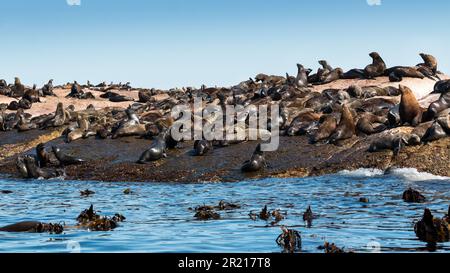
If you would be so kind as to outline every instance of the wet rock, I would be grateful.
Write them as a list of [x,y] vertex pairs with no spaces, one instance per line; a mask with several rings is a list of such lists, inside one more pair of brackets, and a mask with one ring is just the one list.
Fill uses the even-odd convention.
[[313,213],[310,205],[305,212],[303,214],[303,221],[307,222],[307,226],[310,227],[312,226],[312,222],[316,217]]
[[341,248],[337,247],[334,243],[325,242],[323,246],[318,247],[319,250],[325,250],[323,251],[327,254],[333,254],[344,253],[348,253],[343,249],[345,248]]
[[364,203],[369,203],[369,199],[365,197],[361,197],[359,200],[359,202]]
[[422,219],[415,224],[414,229],[415,233],[419,240],[429,243],[448,242],[450,237],[449,224],[446,220],[437,218],[434,217],[429,209],[425,209]]
[[80,191],[80,195],[83,196],[89,196],[95,194],[95,192],[88,189],[82,191]]
[[285,228],[287,227],[281,226],[282,233],[277,237],[276,242],[279,246],[283,248],[283,252],[290,253],[300,252],[301,251],[302,243],[300,232],[297,231],[292,229],[292,230]]
[[118,225],[119,222],[123,222],[126,218],[120,214],[116,214],[112,217],[102,216],[98,215],[94,209],[92,204],[89,209],[84,210],[77,218],[78,223],[80,227],[86,228],[92,231],[109,231],[115,229]]
[[426,201],[426,198],[418,191],[411,188],[410,188],[404,192],[402,197],[405,202],[414,203],[422,203]]
[[215,220],[220,219],[220,215],[213,210],[209,210],[206,209],[202,210],[198,210],[194,216],[196,219],[201,220]]
[[23,221],[25,222],[21,222],[6,226],[0,228],[0,231],[7,232],[19,232],[40,233],[61,234],[64,230],[64,228],[61,224],[45,223],[33,221]]

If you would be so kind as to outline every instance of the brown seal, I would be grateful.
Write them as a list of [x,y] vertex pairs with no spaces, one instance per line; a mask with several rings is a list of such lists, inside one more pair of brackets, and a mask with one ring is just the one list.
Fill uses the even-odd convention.
[[385,125],[388,121],[386,117],[378,116],[371,113],[365,113],[363,114],[362,114],[357,123],[357,127],[358,131],[363,133],[369,135],[381,132],[387,129],[387,126]]
[[311,137],[310,142],[312,143],[316,143],[323,140],[327,139],[335,132],[337,125],[337,121],[335,116],[331,115],[325,115],[321,117],[320,124],[316,133]]
[[345,105],[343,105],[341,113],[341,118],[339,123],[334,133],[330,138],[329,142],[332,143],[338,143],[339,141],[351,138],[355,134],[356,128],[353,116],[349,108]]
[[423,111],[411,89],[405,86],[401,85],[399,86],[401,94],[401,101],[399,107],[399,111],[401,124],[407,123],[415,128],[421,122],[422,116]]
[[364,71],[367,78],[372,79],[381,76],[385,74],[386,66],[385,62],[383,60],[380,55],[376,52],[373,52],[368,55],[373,58],[373,63],[365,67]]

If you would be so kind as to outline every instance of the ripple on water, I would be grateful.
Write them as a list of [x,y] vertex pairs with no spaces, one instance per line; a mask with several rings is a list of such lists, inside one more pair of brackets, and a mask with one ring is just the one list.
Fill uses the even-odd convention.
[[[440,216],[446,213],[449,204],[450,188],[450,178],[432,176],[410,170],[393,170],[387,175],[378,170],[359,170],[354,172],[345,171],[336,175],[299,179],[267,179],[234,183],[171,184],[159,183],[124,183],[57,181],[34,181],[0,180],[0,190],[13,190],[12,194],[2,195],[0,201],[0,226],[20,221],[33,220],[74,224],[77,215],[92,203],[104,215],[111,215],[117,212],[125,215],[128,219],[113,232],[89,232],[85,230],[67,230],[62,235],[0,233],[0,252],[69,252],[73,251],[90,252],[280,252],[274,241],[280,232],[280,226],[272,226],[263,221],[252,221],[248,216],[249,211],[258,211],[267,203],[270,209],[280,209],[288,213],[287,218],[280,223],[300,230],[303,240],[303,252],[318,252],[317,247],[327,241],[358,251],[370,251],[377,250],[391,252],[426,251],[426,244],[415,239],[413,229],[414,221],[420,218],[424,207],[430,207],[435,214]],[[234,211],[220,212],[222,219],[217,221],[198,221],[193,218],[193,213],[189,208],[204,204],[216,204],[222,199],[240,204],[241,208]],[[427,204],[408,204],[401,200],[402,192],[408,187],[417,188],[427,196]],[[302,219],[303,212],[310,204],[319,218],[313,222],[312,228],[307,228]],[[91,189],[96,193],[88,197],[80,197],[79,190]],[[450,244],[440,244],[438,251],[450,251]],[[359,197],[367,197],[370,203],[359,203]],[[132,188],[133,194],[122,194],[125,188]]]

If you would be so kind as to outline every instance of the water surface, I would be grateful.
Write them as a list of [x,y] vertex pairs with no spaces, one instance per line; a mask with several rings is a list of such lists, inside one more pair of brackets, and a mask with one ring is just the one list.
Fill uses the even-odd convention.
[[[378,170],[362,170],[354,172],[344,172],[335,175],[300,179],[270,179],[232,183],[177,184],[171,183],[119,183],[60,181],[28,181],[0,179],[0,190],[12,190],[13,194],[0,194],[0,226],[27,220],[34,220],[46,222],[64,222],[69,225],[74,224],[77,215],[92,204],[104,215],[123,214],[128,219],[112,232],[91,232],[86,230],[68,229],[61,235],[0,232],[0,252],[218,252],[281,252],[275,241],[280,232],[280,225],[271,226],[269,221],[252,221],[247,214],[252,211],[258,212],[266,203],[270,209],[280,209],[287,212],[287,218],[280,223],[301,232],[303,241],[302,252],[322,252],[316,248],[327,241],[358,252],[378,251],[393,252],[427,251],[426,244],[417,240],[413,231],[414,221],[419,220],[425,207],[431,208],[435,216],[443,217],[450,204],[450,179],[419,173],[414,170],[400,170],[390,175],[384,175]],[[221,200],[239,203],[242,207],[234,211],[220,212],[222,219],[214,221],[199,221],[194,219],[194,214],[189,208],[204,204],[216,204]],[[423,204],[409,204],[402,201],[401,195],[408,186],[418,189],[429,199]],[[308,229],[302,219],[302,214],[309,204],[319,216]],[[450,243],[438,244],[437,252],[450,252]],[[81,197],[79,191],[85,189],[93,190],[97,193],[89,197]],[[122,194],[125,188],[131,188],[134,193],[130,195]],[[370,199],[368,204],[358,202],[361,196]]]

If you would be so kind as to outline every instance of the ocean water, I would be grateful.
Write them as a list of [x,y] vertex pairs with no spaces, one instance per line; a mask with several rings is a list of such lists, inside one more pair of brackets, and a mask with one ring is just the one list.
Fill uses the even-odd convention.
[[[356,252],[423,252],[430,251],[426,243],[417,240],[413,230],[414,222],[420,219],[425,207],[431,208],[435,216],[442,217],[447,211],[450,204],[450,179],[417,172],[413,169],[394,170],[388,176],[377,170],[360,170],[352,172],[345,171],[334,175],[311,178],[293,179],[269,179],[231,183],[204,183],[198,184],[105,182],[49,181],[40,180],[30,181],[0,179],[0,190],[12,190],[12,194],[0,194],[0,227],[20,221],[31,220],[47,222],[64,222],[68,225],[74,225],[77,215],[92,204],[103,215],[123,214],[127,219],[115,230],[107,232],[94,232],[83,229],[67,229],[60,235],[49,234],[13,233],[0,232],[0,252],[237,252],[282,252],[274,241],[281,232],[280,224],[298,230],[303,238],[302,252],[322,252],[317,248],[326,241]],[[221,199],[240,204],[242,208],[232,211],[220,211],[221,220],[201,221],[194,219],[194,213],[189,208],[205,204],[217,204]],[[259,212],[264,205],[268,205],[269,209],[280,209],[287,214],[286,219],[273,226],[268,222],[260,220],[254,221],[247,215],[251,212]],[[402,201],[402,192],[409,187],[417,188],[428,198],[425,204],[409,204]],[[302,214],[309,205],[319,217],[309,229],[302,219]],[[450,243],[437,244],[436,252],[450,252]],[[89,189],[97,193],[88,197],[81,197],[79,191]],[[122,193],[125,188],[131,188],[134,193],[129,195]],[[359,197],[367,197],[370,203],[359,203]]]

